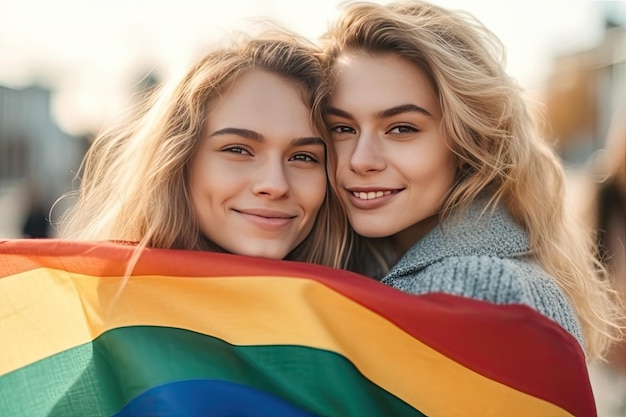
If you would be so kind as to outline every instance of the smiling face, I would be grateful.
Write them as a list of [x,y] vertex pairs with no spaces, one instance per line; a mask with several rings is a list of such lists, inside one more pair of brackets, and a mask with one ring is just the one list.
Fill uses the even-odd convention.
[[392,54],[373,57],[350,52],[340,57],[335,65],[339,77],[330,98],[330,108],[326,119],[331,131],[338,156],[337,181],[353,227],[358,234],[368,237],[393,237],[399,248],[406,250],[435,226],[438,220],[437,214],[445,201],[445,197],[455,181],[456,157],[448,147],[441,129],[442,112],[435,92],[427,76],[420,68],[409,61]]
[[318,134],[310,126],[310,109],[303,101],[301,88],[294,83],[267,71],[252,70],[240,76],[209,113],[204,137],[191,163],[189,181],[192,199],[200,228],[204,235],[228,252],[245,255],[282,259],[307,237],[311,230],[326,193],[325,146]]

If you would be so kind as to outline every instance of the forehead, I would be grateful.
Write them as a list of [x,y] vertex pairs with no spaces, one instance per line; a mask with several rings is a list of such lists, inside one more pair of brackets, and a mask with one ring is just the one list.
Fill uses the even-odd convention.
[[306,106],[305,96],[306,90],[305,86],[295,80],[289,79],[271,71],[263,69],[251,69],[239,74],[229,87],[222,95],[218,101],[216,106],[228,106],[235,101],[239,105],[246,103],[253,105],[261,103],[269,104],[279,102],[278,100],[273,100],[273,95],[279,95],[283,99],[299,101]]
[[251,129],[263,134],[283,133],[298,136],[311,136],[310,114],[311,110],[304,97],[305,87],[296,82],[269,71],[258,69],[254,69],[241,74],[232,85],[214,104],[208,115],[207,123],[210,131],[214,131],[225,127],[233,127]]
[[372,56],[356,52],[350,52],[339,56],[335,64],[336,80],[330,99],[331,105],[338,106],[365,103],[374,104],[381,109],[392,107],[401,104],[417,104],[427,107],[431,112],[440,113],[438,97],[428,75],[417,65],[406,59],[394,54],[387,54]]

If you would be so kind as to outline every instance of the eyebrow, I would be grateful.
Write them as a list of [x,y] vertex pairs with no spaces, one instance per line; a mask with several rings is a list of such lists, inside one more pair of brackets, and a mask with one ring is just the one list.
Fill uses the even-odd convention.
[[428,116],[432,117],[432,114],[424,108],[413,104],[405,104],[397,106],[382,111],[376,114],[376,117],[381,119],[390,117],[405,113],[417,112]]
[[226,127],[228,128],[223,128],[216,131],[212,133],[209,137],[219,136],[224,135],[234,135],[242,137],[248,139],[261,142],[265,139],[262,135],[255,131],[247,129],[230,127]]
[[[376,118],[381,119],[387,118],[406,113],[410,113],[415,112],[423,114],[427,116],[433,117],[431,113],[424,108],[413,104],[403,104],[387,109],[381,111],[375,114]],[[349,112],[333,107],[329,107],[326,113],[341,117],[351,119],[355,119]]]
[[[225,135],[234,135],[258,142],[263,142],[265,139],[263,135],[253,130],[241,128],[227,127],[218,130],[212,133],[209,137]],[[292,146],[322,145],[324,148],[326,145],[321,137],[311,136],[313,137],[299,137],[292,140],[290,144]]]

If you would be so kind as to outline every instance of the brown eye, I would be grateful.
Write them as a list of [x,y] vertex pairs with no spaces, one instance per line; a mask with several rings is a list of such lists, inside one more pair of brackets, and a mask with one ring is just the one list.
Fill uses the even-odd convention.
[[245,148],[239,145],[233,145],[222,149],[222,152],[231,153],[241,155],[251,155],[251,153]]
[[290,161],[309,162],[313,162],[315,163],[319,161],[312,155],[307,153],[298,153],[293,156],[289,159]]
[[335,126],[330,129],[331,133],[344,134],[354,134],[356,133],[355,129],[352,128],[348,126],[342,125],[338,125],[340,126]]
[[402,135],[414,133],[419,131],[420,130],[414,127],[415,126],[407,125],[397,125],[393,127],[386,133],[391,134],[398,135]]

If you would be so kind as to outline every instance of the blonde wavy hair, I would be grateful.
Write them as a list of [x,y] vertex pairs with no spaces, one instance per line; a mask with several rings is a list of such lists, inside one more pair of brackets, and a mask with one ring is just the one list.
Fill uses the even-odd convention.
[[[192,66],[180,81],[169,92],[165,87],[156,93],[153,100],[148,100],[131,123],[97,137],[88,151],[79,172],[80,187],[74,195],[75,200],[57,223],[61,237],[85,240],[111,240],[137,243],[139,249],[146,247],[214,251],[223,251],[200,232],[190,195],[188,176],[189,164],[201,141],[206,118],[210,116],[212,106],[242,74],[253,69],[263,69],[279,75],[301,87],[304,103],[311,108],[311,125],[322,137],[326,145],[327,172],[335,172],[336,157],[323,120],[322,105],[328,88],[318,46],[286,30],[276,28],[254,37],[243,35],[233,37],[231,44],[208,53]],[[310,235],[285,258],[340,268],[345,266],[347,220],[336,195],[334,175],[328,175],[326,196]]]
[[541,137],[538,124],[530,114],[521,89],[505,72],[503,46],[496,36],[469,14],[448,10],[420,1],[406,1],[383,5],[362,2],[344,5],[338,20],[321,39],[327,54],[327,64],[331,70],[334,60],[345,51],[377,56],[392,53],[403,57],[421,68],[429,77],[438,95],[443,114],[442,128],[450,148],[458,157],[457,180],[446,200],[441,215],[442,219],[463,212],[477,198],[486,196],[491,210],[498,204],[504,204],[516,220],[528,233],[532,252],[536,259],[555,280],[572,301],[583,329],[588,360],[602,356],[611,341],[622,337],[624,325],[623,311],[615,299],[615,293],[595,257],[593,238],[564,207],[566,182],[564,170],[554,151]]

